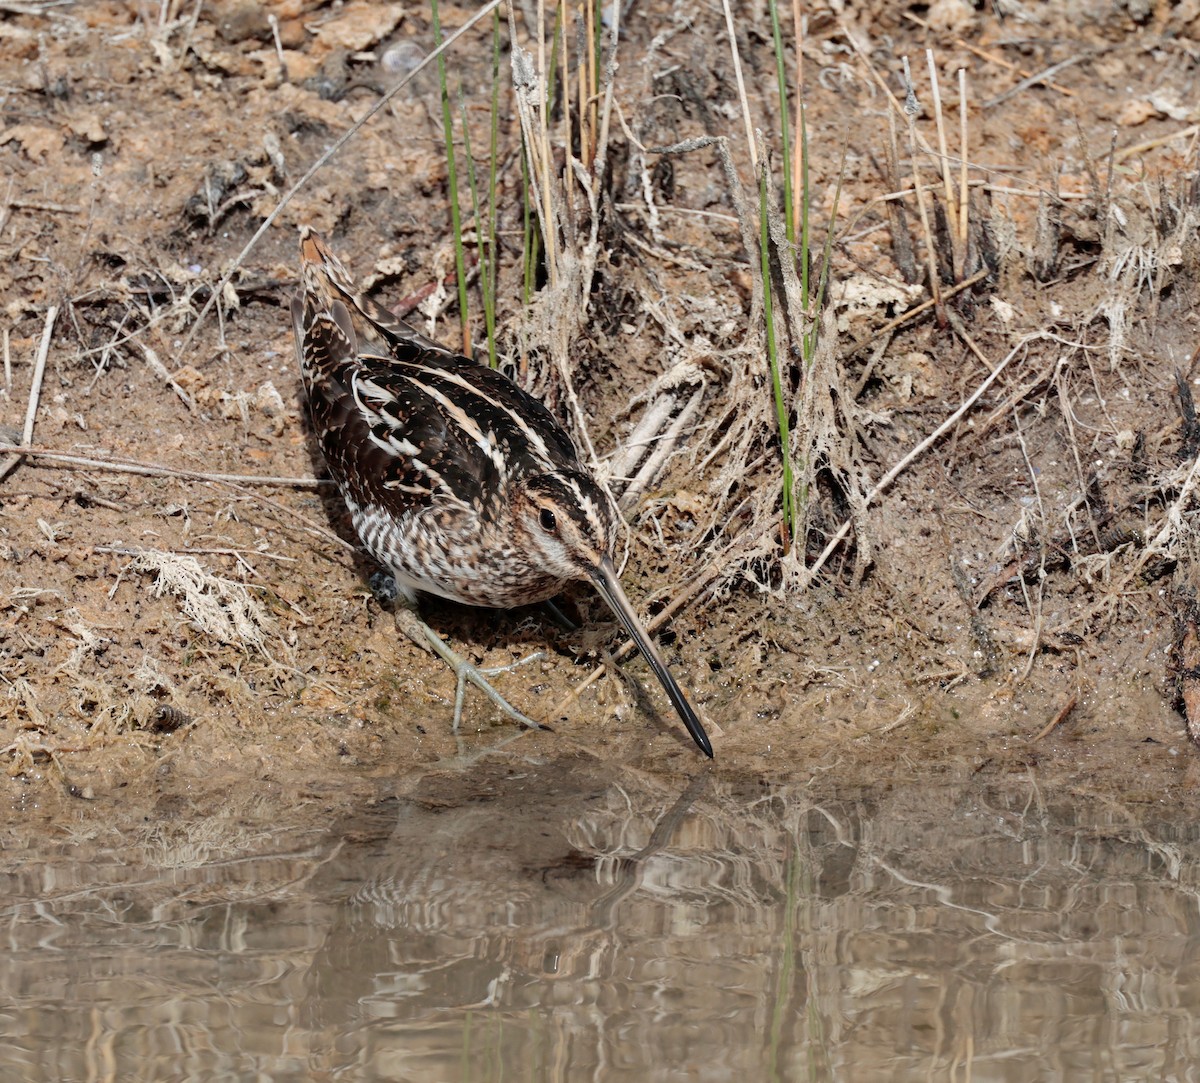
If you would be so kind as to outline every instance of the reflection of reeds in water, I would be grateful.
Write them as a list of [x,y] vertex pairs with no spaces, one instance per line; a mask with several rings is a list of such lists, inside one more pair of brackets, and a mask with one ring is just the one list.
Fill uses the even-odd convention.
[[[665,836],[646,808],[671,809],[672,796],[651,779],[634,788],[613,786],[559,832],[539,809],[481,807],[436,829],[444,814],[420,815],[397,832],[394,871],[355,895],[350,925],[336,941],[371,977],[361,994],[379,1016],[421,1025],[433,1007],[479,1010],[519,1067],[531,1030],[559,1042],[574,1071],[608,1064],[614,1040],[636,1063],[703,1063],[755,1073],[772,1064],[780,1078],[793,1078],[803,1063],[823,1065],[815,1078],[862,1072],[1013,1064],[1019,1078],[1049,1078],[1064,1049],[1106,1048],[1116,1064],[1123,1048],[1154,1049],[1179,1024],[1151,1011],[1160,994],[1172,1002],[1184,992],[1170,958],[1189,934],[1194,888],[1163,874],[1165,853],[1176,864],[1198,841],[1169,842],[1122,822],[1080,829],[1022,807],[1028,793],[996,802],[944,792],[901,795],[883,802],[817,804],[797,790],[750,801],[717,785],[680,813]],[[1142,951],[1147,970],[1136,982],[1151,994],[1119,1011],[1121,1029],[1107,1022],[1114,990],[1131,983],[1129,957]],[[391,952],[387,968],[371,972],[381,925]]]
[[1185,1077],[1200,1048],[1192,1011],[1200,978],[1187,953],[1194,939],[1200,830],[1142,823],[1111,807],[1050,813],[1031,786],[1003,793],[969,785],[821,801],[801,787],[735,784],[705,774],[682,794],[678,782],[589,763],[513,763],[429,780],[418,797],[297,848],[275,809],[231,808],[229,823],[159,825],[143,839],[81,836],[40,855],[25,850],[0,876],[10,947],[0,984],[10,1023],[22,1027],[25,1079],[76,1075],[97,1027],[123,1079],[163,1078],[182,1047],[209,1073],[233,1062],[265,1072],[282,1063],[365,1078],[434,1078],[461,1064],[468,1078],[664,1079],[670,1066],[692,1066],[701,1079],[974,1077],[1004,1079],[1060,1078],[1069,1067],[1102,1062],[1110,1078],[1133,1078],[1151,1054],[1163,1077]]

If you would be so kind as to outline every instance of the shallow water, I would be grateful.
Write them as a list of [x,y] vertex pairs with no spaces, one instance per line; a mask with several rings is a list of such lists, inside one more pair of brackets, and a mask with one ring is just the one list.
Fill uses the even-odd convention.
[[915,787],[820,801],[809,786],[729,779],[708,768],[689,781],[576,759],[541,764],[515,761],[435,774],[320,834],[289,830],[269,801],[189,824],[186,818],[118,834],[89,806],[71,838],[28,840],[3,850],[2,905],[8,947],[0,962],[0,1078],[27,1080],[872,1080],[1193,1079],[1200,1059],[1199,831],[1195,826],[1133,821],[1125,810],[1047,808],[1034,778]]

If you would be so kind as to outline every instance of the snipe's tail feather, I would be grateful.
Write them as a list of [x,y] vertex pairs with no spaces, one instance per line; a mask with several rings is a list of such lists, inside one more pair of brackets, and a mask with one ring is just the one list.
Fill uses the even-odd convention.
[[332,310],[335,301],[341,301],[347,306],[359,338],[399,360],[410,361],[423,354],[425,360],[440,358],[457,363],[469,360],[422,334],[408,323],[364,294],[345,267],[311,227],[305,226],[301,228],[301,285],[303,293],[318,298],[322,307]]

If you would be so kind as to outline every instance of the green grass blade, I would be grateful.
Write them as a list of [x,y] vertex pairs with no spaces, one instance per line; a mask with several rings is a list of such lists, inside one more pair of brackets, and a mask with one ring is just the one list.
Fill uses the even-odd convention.
[[489,279],[487,290],[492,299],[492,310],[489,317],[488,332],[489,364],[496,368],[497,358],[494,326],[499,267],[499,250],[497,240],[498,133],[499,123],[501,44],[499,10],[493,12],[493,52],[490,126],[487,231],[487,248],[489,255]]
[[[461,212],[458,201],[457,170],[454,149],[453,117],[447,83],[447,77],[444,54],[439,53],[437,63],[442,107],[443,129],[446,147],[448,195],[451,215],[451,224],[454,241],[457,288],[463,337],[463,350],[469,354],[470,348],[470,333],[465,256],[462,238]],[[434,47],[440,47],[442,39],[438,5],[438,0],[431,0],[431,11]]]
[[820,335],[820,314],[823,306],[831,262],[831,255],[841,191],[845,175],[848,145],[843,143],[842,153],[830,216],[827,227],[816,291],[813,299],[811,328],[805,338],[803,345],[803,355],[806,365],[811,365]]
[[760,251],[768,358],[781,445],[783,471],[782,486],[782,515],[786,535],[785,548],[795,536],[796,524],[794,497],[794,479],[790,446],[790,429],[778,354],[775,332],[771,280],[767,174],[768,164],[765,160],[760,167]]
[[777,0],[769,0],[769,10],[771,18],[776,67],[780,115],[780,128],[783,169],[783,181],[785,224],[787,238],[793,245],[796,241],[793,211],[793,195],[791,171],[791,153],[788,126],[789,113],[785,61],[777,8]]
[[[556,6],[554,26],[552,32],[552,45],[547,78],[546,111],[547,121],[554,114],[559,94],[559,82],[558,73],[561,35],[563,30],[563,23],[564,5],[560,4]],[[565,72],[562,78],[566,78]]]
[[533,214],[533,202],[534,196],[529,171],[528,152],[523,135],[521,156],[523,203],[523,254],[522,295],[523,303],[527,306],[531,303],[536,283],[536,271],[539,249],[539,239],[536,221]]
[[811,189],[810,185],[806,109],[805,103],[802,97],[799,104],[800,116],[801,169],[801,204],[800,211],[801,231],[798,254],[800,262],[801,292],[801,301],[805,314],[809,313],[810,279],[811,271],[809,253],[811,222]]
[[492,264],[494,252],[484,231],[474,158],[471,146],[467,110],[460,88],[460,107],[468,180],[479,252],[479,282],[483,306],[490,367],[496,367],[495,337],[495,296],[493,286]]

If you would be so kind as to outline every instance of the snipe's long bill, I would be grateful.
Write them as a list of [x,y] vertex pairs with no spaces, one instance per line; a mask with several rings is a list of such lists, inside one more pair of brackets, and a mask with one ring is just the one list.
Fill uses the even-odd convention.
[[713,757],[711,743],[700,721],[680,687],[667,667],[656,646],[642,627],[622,589],[612,559],[606,554],[591,576],[598,591],[618,617],[654,672],[687,730],[696,744],[709,758]]
[[544,406],[501,374],[431,340],[366,296],[317,235],[306,228],[301,232],[301,290],[291,304],[297,354],[313,423],[327,466],[350,510],[356,530],[369,553],[392,574],[398,591],[397,626],[423,647],[434,650],[451,666],[459,680],[454,723],[458,726],[465,680],[473,683],[521,724],[538,725],[507,703],[476,668],[451,649],[414,611],[422,591],[470,605],[506,608],[548,600],[576,579],[593,582],[644,654],[697,746],[710,758],[713,750],[699,719],[632,610],[618,580],[612,558],[619,519],[609,496],[580,460],[569,436]]

